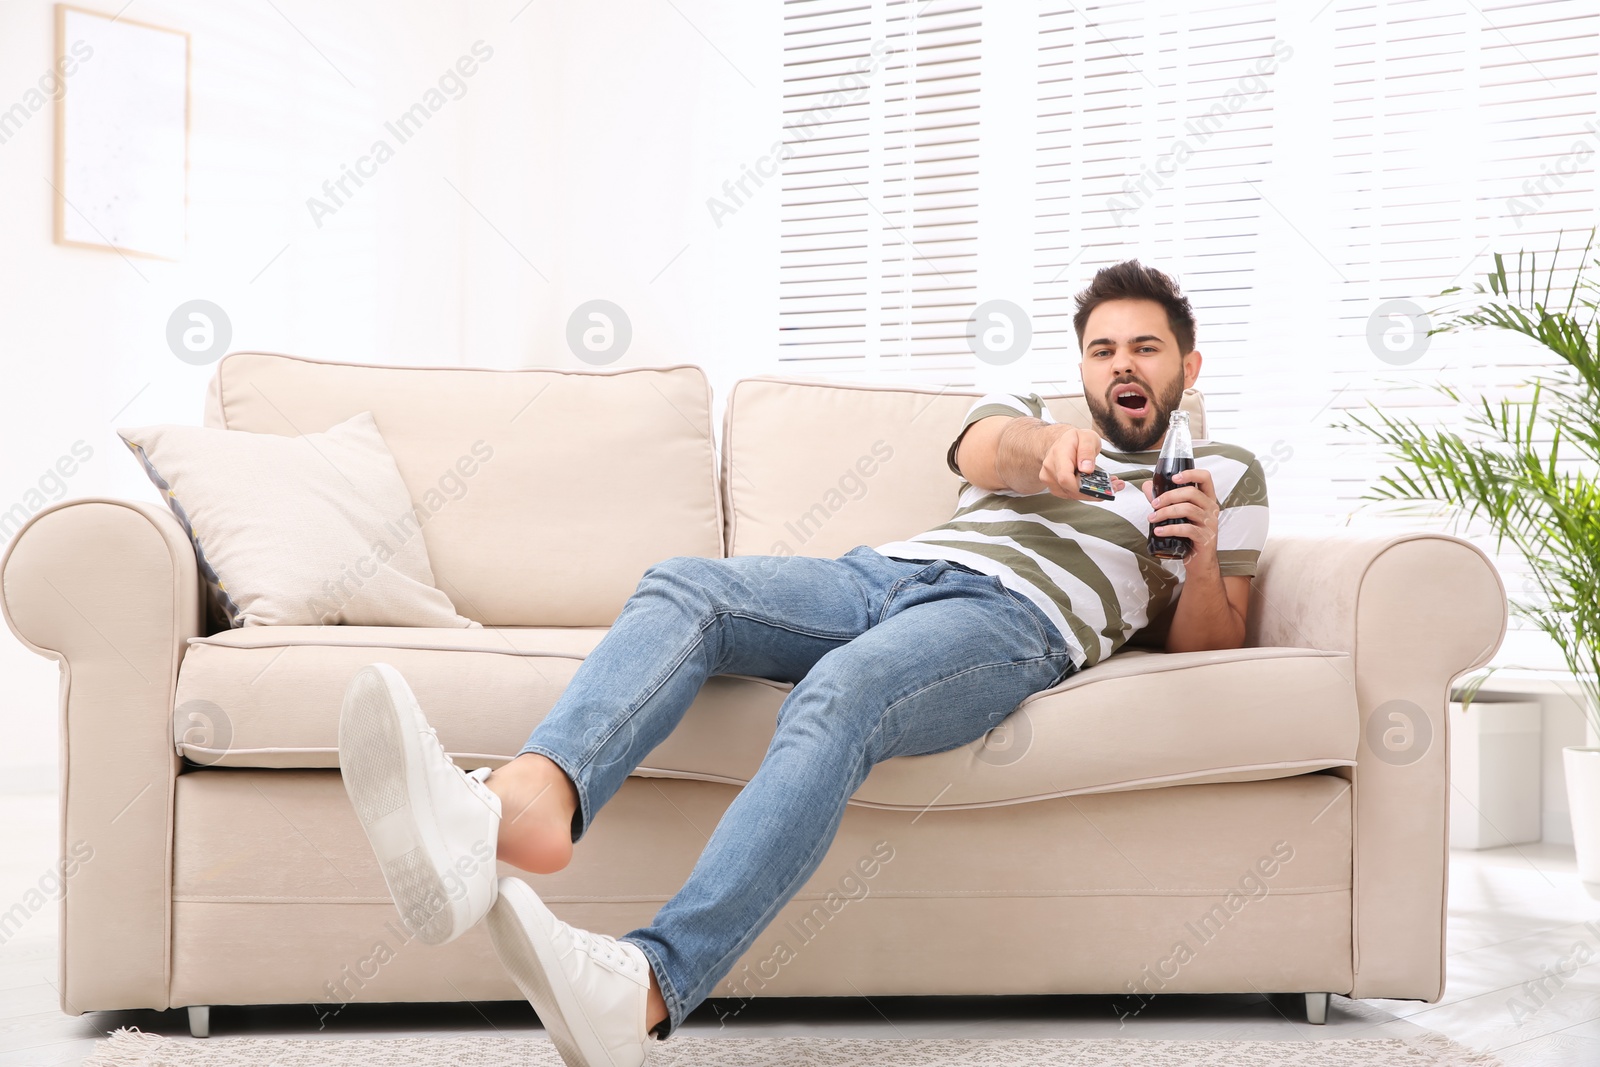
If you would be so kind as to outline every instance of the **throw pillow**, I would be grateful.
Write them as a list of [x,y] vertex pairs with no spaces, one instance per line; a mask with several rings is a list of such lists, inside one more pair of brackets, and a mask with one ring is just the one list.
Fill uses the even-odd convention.
[[160,425],[116,430],[166,499],[193,542],[200,571],[209,588],[216,613],[227,626],[337,624],[448,627],[481,626],[457,613],[448,597],[436,587],[420,525],[429,513],[414,507],[397,466],[370,412],[363,412],[320,433],[292,436],[177,425]]

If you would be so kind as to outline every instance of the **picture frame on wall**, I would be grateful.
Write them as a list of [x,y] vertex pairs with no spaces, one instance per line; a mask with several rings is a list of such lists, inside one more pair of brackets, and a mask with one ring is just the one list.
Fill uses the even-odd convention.
[[56,140],[54,166],[54,240],[58,244],[173,261],[181,259],[186,248],[191,41],[187,32],[59,3],[55,5],[57,70],[71,70],[56,101]]

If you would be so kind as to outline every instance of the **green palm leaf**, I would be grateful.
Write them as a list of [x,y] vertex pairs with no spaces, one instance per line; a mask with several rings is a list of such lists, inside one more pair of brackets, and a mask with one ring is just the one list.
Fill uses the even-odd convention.
[[[1493,269],[1467,294],[1458,286],[1439,294],[1465,301],[1465,308],[1447,315],[1428,335],[1470,328],[1504,330],[1529,338],[1559,356],[1563,365],[1530,378],[1531,396],[1527,400],[1468,398],[1442,382],[1434,387],[1465,410],[1461,431],[1424,427],[1410,417],[1394,416],[1370,404],[1367,414],[1348,412],[1335,428],[1360,430],[1381,444],[1395,469],[1380,476],[1363,499],[1436,503],[1460,520],[1484,519],[1495,533],[1497,553],[1507,541],[1528,561],[1540,595],[1535,601],[1508,596],[1508,609],[1552,638],[1587,699],[1586,711],[1600,736],[1600,461],[1600,258],[1591,258],[1596,234],[1592,228],[1569,285],[1556,291],[1560,239],[1541,278],[1537,253],[1518,251],[1512,269],[1500,252],[1493,255]],[[1490,668],[1462,691],[1468,704],[1495,668]]]

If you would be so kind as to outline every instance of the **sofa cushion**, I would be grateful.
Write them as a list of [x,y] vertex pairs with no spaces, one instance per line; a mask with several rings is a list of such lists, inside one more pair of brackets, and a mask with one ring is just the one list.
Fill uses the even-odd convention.
[[[1352,665],[1347,654],[1297,648],[1251,648],[1176,654],[1129,649],[1030,698],[988,735],[948,752],[891,759],[874,767],[852,802],[913,810],[1010,804],[1057,796],[1195,783],[1267,779],[1355,764],[1358,730]],[[447,750],[465,767],[501,763],[515,755],[608,628],[463,628],[283,627],[241,629],[190,640],[179,676],[173,731],[179,752],[202,765],[322,769],[337,766],[337,725],[343,689],[358,666],[378,660],[392,664],[408,679]],[[647,756],[635,774],[735,783],[747,782],[758,768],[773,735],[778,709],[792,685],[739,674],[710,678],[676,731]]]
[[462,615],[488,626],[609,626],[649,565],[676,555],[722,556],[722,521],[713,450],[710,384],[701,368],[690,364],[606,370],[369,366],[237,351],[219,361],[207,396],[206,426],[282,435],[318,433],[362,411],[371,411],[414,501],[426,519],[421,529],[435,581]]

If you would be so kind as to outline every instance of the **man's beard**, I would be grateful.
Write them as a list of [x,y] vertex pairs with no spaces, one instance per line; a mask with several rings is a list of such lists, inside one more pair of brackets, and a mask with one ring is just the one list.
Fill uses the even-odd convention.
[[[1157,395],[1146,383],[1132,379],[1122,379],[1113,383],[1109,388],[1103,402],[1085,393],[1085,398],[1096,429],[1116,452],[1135,452],[1151,450],[1162,438],[1168,426],[1170,413],[1181,405],[1183,390],[1182,377],[1174,378],[1164,395]],[[1131,383],[1141,386],[1147,392],[1149,412],[1139,424],[1124,422],[1114,409],[1119,406],[1109,399],[1117,388]]]

